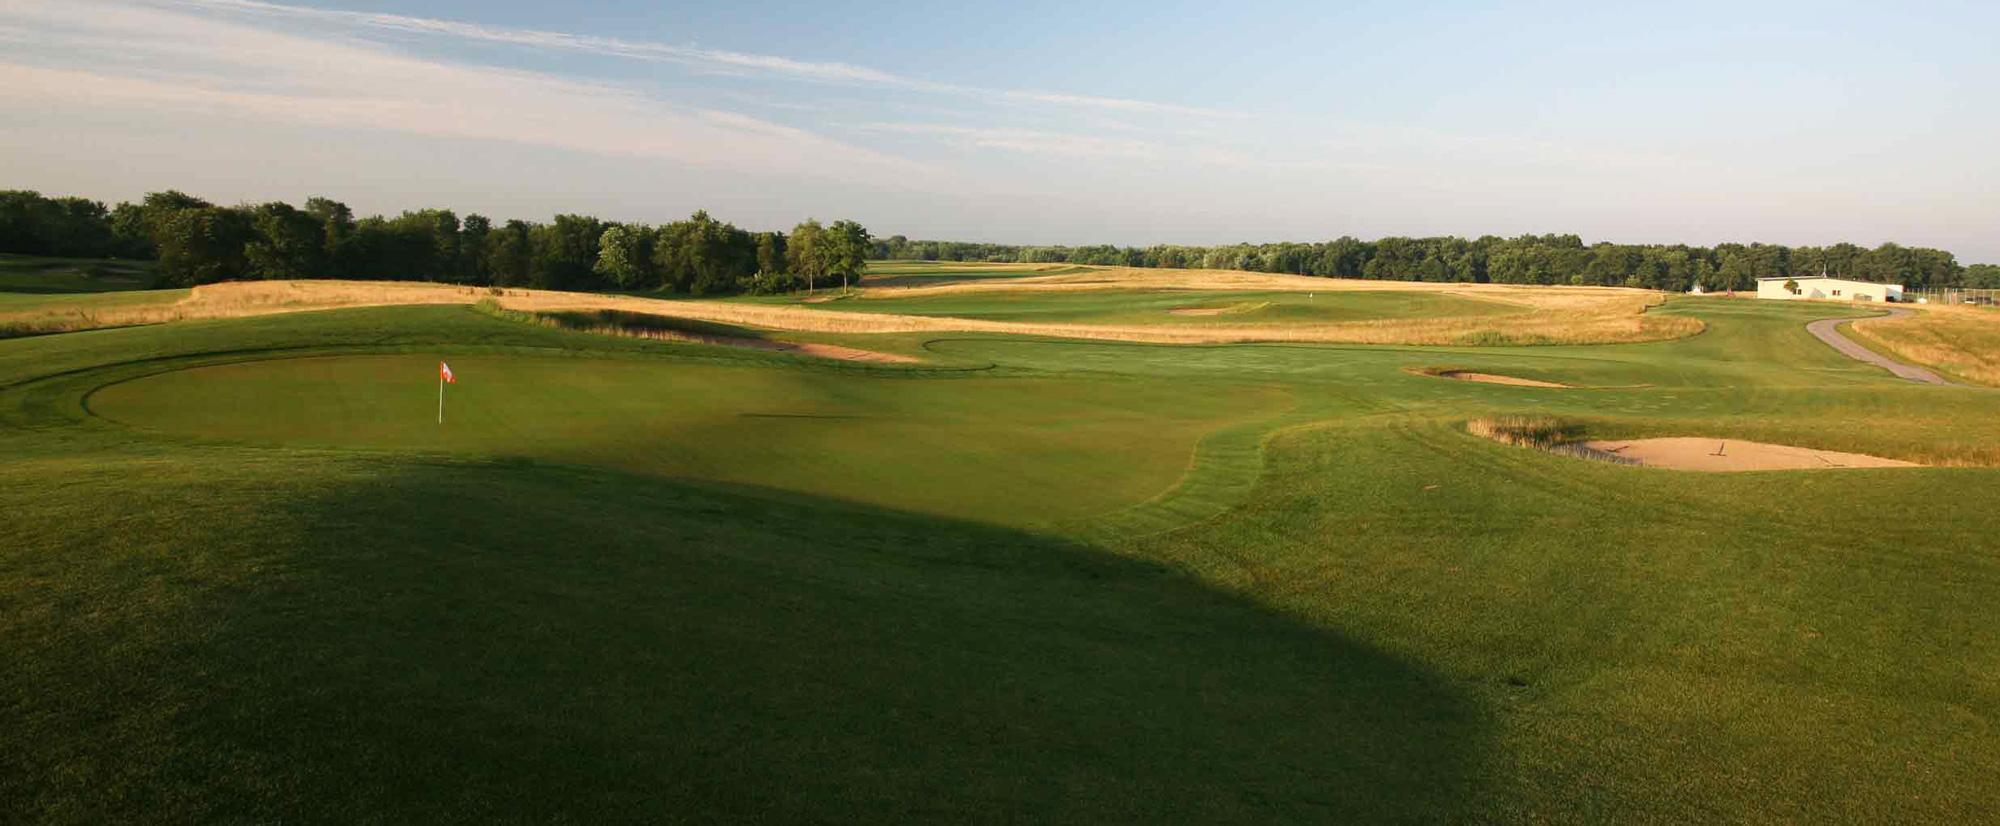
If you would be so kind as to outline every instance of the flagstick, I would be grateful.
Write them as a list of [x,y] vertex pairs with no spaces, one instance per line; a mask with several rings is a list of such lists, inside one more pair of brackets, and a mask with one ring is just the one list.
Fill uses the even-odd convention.
[[443,421],[444,397],[444,381],[442,373],[440,371],[439,382],[438,424],[441,425]]

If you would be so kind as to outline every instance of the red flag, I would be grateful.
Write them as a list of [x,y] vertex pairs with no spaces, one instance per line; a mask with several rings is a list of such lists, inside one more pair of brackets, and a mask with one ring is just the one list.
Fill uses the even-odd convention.
[[440,378],[445,383],[455,383],[455,377],[451,369],[446,362],[440,361]]

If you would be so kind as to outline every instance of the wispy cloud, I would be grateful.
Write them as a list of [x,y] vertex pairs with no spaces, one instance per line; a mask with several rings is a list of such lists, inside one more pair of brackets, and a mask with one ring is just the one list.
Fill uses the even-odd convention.
[[1108,157],[1139,160],[1158,160],[1170,154],[1165,147],[1142,140],[1095,135],[1063,133],[1016,128],[980,127],[924,123],[876,123],[856,124],[855,129],[866,132],[935,136],[953,145],[997,149],[1034,154],[1070,156]]
[[711,71],[764,74],[806,81],[860,85],[944,95],[975,97],[995,102],[1029,103],[1064,107],[1224,119],[1243,117],[1242,113],[1222,109],[1125,98],[1029,90],[997,89],[933,81],[842,62],[798,60],[788,57],[532,29],[502,27],[435,18],[299,6],[251,0],[154,0],[168,5],[257,16],[298,19],[358,28],[441,37],[535,49],[569,51],[609,57],[674,63]]
[[[861,178],[916,171],[916,164],[800,129],[738,113],[660,101],[631,88],[527,72],[418,58],[367,45],[276,32],[167,9],[114,2],[87,3],[16,0],[0,8],[0,31],[23,26],[37,32],[34,48],[16,50],[0,61],[0,101],[43,106],[90,106],[129,112],[155,109],[210,112],[282,122],[512,142],[689,164]],[[90,55],[118,55],[116,60],[94,60]]]

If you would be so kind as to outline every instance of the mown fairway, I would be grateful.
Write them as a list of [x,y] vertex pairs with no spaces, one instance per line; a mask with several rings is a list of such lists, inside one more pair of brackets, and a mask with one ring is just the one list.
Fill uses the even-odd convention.
[[[1681,300],[1657,311],[1701,317],[1708,329],[1677,342],[1569,347],[1160,346],[970,335],[849,336],[849,344],[925,354],[923,367],[861,366],[534,327],[451,306],[341,310],[0,340],[0,762],[0,812],[25,821],[448,821],[1031,821],[1974,822],[2000,809],[2000,509],[2000,391],[1905,384],[1825,349],[1801,325],[1840,307]],[[1480,441],[1458,427],[1467,417],[1507,411],[1565,415],[1606,436],[1708,435],[1802,444],[1967,467],[1704,475],[1596,464]],[[1564,381],[1577,390],[1490,386],[1414,374],[1429,365]],[[433,421],[438,358],[458,369],[443,428]]]
[[1452,316],[1487,316],[1522,312],[1524,308],[1497,302],[1439,293],[1385,291],[1312,293],[1231,291],[1118,291],[1066,293],[1016,293],[1000,292],[845,300],[818,305],[840,310],[1032,322],[1120,324],[1233,324],[1256,323],[1297,324]]

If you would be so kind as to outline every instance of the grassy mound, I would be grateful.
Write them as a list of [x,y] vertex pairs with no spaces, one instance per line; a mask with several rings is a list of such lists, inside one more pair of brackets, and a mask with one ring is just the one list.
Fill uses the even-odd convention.
[[[1981,466],[1824,475],[1644,473],[1502,445],[1464,432],[1464,421],[1546,416],[1506,429],[1529,441],[1649,433],[1694,432],[1938,462],[2000,463],[2000,428],[1990,390],[1902,383],[1818,345],[1801,327],[1826,306],[1678,301],[1654,312],[1707,324],[1702,336],[1640,345],[1457,349],[1303,345],[1167,346],[951,332],[895,340],[967,370],[853,364],[507,322],[460,303],[209,319],[0,341],[0,753],[0,819],[49,822],[410,820],[423,822],[728,820],[1628,822],[1977,821],[2000,807],[2000,694],[2000,515],[1976,505],[2000,494],[2000,472]],[[1446,358],[1466,371],[1564,377],[1592,390],[1540,392],[1410,374]],[[434,422],[436,360],[459,370],[442,430]]]

